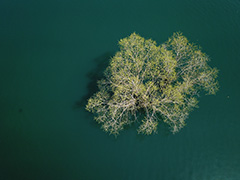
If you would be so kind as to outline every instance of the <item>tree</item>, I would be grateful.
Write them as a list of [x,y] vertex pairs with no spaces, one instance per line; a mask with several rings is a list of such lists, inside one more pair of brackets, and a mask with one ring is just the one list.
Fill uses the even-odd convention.
[[135,33],[119,41],[120,50],[112,58],[109,65],[104,73],[105,78],[98,81],[99,91],[90,98],[86,107],[87,110],[95,114],[95,120],[102,125],[103,130],[117,136],[124,126],[137,122],[140,124],[137,132],[149,135],[157,131],[157,127],[160,120],[167,123],[174,134],[186,125],[185,121],[191,111],[197,106],[199,93],[203,90],[208,94],[215,94],[218,89],[218,83],[216,79],[218,71],[216,68],[212,68],[208,65],[209,57],[201,51],[200,47],[188,41],[187,38],[180,33],[174,33],[172,37],[166,42],[158,46],[155,41],[149,39],[147,40]]

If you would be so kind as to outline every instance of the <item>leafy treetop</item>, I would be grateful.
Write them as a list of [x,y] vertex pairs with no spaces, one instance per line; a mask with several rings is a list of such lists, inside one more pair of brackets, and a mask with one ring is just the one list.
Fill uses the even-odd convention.
[[216,79],[218,71],[216,68],[212,68],[208,65],[209,57],[201,51],[200,47],[188,41],[187,38],[180,33],[174,33],[172,37],[166,42],[158,46],[156,42],[150,39],[147,40],[135,33],[133,33],[129,36],[119,41],[120,50],[112,57],[109,67],[104,71],[105,78],[98,82],[99,91],[90,98],[86,107],[87,110],[95,114],[95,120],[102,125],[102,129],[111,134],[118,135],[121,130],[126,126],[136,122],[141,123],[137,132],[149,135],[157,131],[158,124],[161,120],[169,125],[172,132],[175,133],[185,126],[185,121],[191,111],[197,106],[199,93],[202,89],[208,94],[215,94],[218,89],[218,83]]

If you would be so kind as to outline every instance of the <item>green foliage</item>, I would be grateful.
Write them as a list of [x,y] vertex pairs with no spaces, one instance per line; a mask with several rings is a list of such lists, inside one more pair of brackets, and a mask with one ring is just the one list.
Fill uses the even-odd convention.
[[191,111],[197,106],[199,93],[202,89],[208,94],[215,94],[218,89],[218,83],[216,79],[218,71],[216,68],[212,68],[207,64],[209,57],[204,53],[200,49],[197,45],[191,43],[180,33],[174,33],[172,37],[166,42],[159,46],[157,46],[156,42],[150,39],[147,40],[133,32],[129,37],[119,40],[120,51],[111,59],[109,67],[105,70],[105,78],[98,82],[99,91],[89,99],[86,109],[95,114],[95,120],[102,125],[103,130],[111,134],[118,135],[121,130],[126,126],[136,122],[141,123],[137,132],[149,135],[157,131],[158,121],[162,121],[168,124],[173,133],[177,132],[186,125],[185,121]]

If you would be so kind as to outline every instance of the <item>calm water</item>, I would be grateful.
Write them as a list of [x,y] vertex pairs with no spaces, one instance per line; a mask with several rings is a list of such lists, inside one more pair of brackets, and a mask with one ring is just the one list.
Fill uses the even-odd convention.
[[[178,1],[170,0],[166,1],[154,0],[91,0],[50,0],[0,0],[0,136],[0,180],[122,180],[240,180],[240,94],[240,0],[188,0]],[[212,60],[210,64],[217,67],[220,71],[219,78],[221,88],[216,96],[204,96],[200,98],[200,108],[195,110],[188,119],[186,127],[178,134],[172,135],[160,130],[158,135],[147,137],[137,135],[134,127],[125,131],[116,139],[106,134],[94,123],[92,115],[86,112],[82,106],[84,99],[96,90],[95,82],[101,75],[103,69],[107,63],[107,59],[118,50],[117,44],[118,40],[129,35],[134,31],[145,37],[155,39],[159,44],[163,42],[176,31],[182,31],[191,41],[199,43]]]

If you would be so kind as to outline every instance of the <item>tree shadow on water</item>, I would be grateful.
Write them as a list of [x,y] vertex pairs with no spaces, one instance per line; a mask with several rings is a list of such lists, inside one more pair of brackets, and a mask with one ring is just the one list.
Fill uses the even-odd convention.
[[86,75],[89,80],[89,82],[87,86],[87,94],[83,96],[80,100],[75,103],[74,108],[85,108],[86,104],[87,104],[87,100],[94,94],[98,91],[97,82],[97,81],[102,79],[104,76],[104,71],[107,67],[109,64],[110,60],[113,55],[113,53],[109,52],[107,52],[102,55],[94,59],[95,65],[96,67],[91,71],[86,74]]

